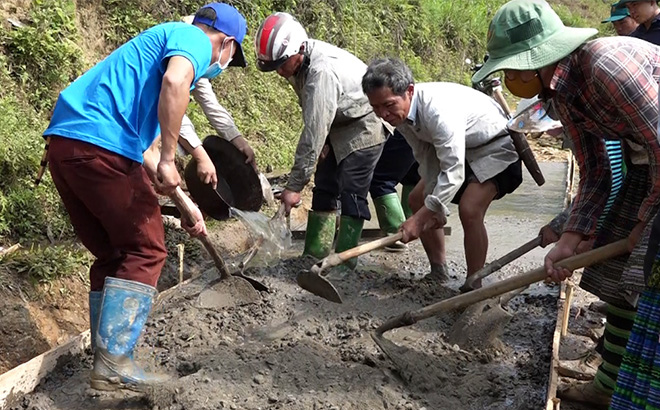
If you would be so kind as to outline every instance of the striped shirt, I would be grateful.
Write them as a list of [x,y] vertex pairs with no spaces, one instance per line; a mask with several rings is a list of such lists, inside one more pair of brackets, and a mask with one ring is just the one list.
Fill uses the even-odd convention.
[[599,38],[586,43],[558,64],[549,87],[555,92],[553,98],[556,110],[566,133],[571,139],[575,148],[575,154],[580,170],[580,180],[577,192],[565,230],[589,236],[595,231],[598,219],[606,205],[612,182],[611,171],[603,139],[618,140],[629,140],[642,146],[648,155],[651,186],[638,214],[639,221],[649,222],[660,204],[660,179],[657,171],[660,160],[660,142],[656,128],[658,124],[658,79],[660,75],[660,48],[639,39],[624,37]]

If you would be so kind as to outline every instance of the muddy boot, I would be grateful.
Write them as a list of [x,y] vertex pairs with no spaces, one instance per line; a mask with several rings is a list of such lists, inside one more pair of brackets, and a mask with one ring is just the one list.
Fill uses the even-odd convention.
[[[389,235],[396,234],[398,231],[400,226],[405,220],[404,212],[396,192],[384,195],[373,200],[380,228],[384,232]],[[400,241],[398,241],[392,245],[384,247],[386,250],[394,252],[400,252],[407,249],[407,245]]]
[[589,351],[581,358],[574,360],[564,360],[560,361],[557,371],[559,375],[580,380],[594,380],[598,368],[602,361],[602,357],[594,351]]
[[89,291],[89,303],[90,325],[91,347],[93,354],[96,350],[96,335],[98,327],[98,323],[100,310],[102,297],[102,291]]
[[[340,224],[335,252],[339,253],[346,250],[351,249],[357,246],[361,237],[364,221],[363,219],[342,215],[340,218]],[[355,270],[359,258],[355,257],[350,259],[342,264],[342,266],[351,270]]]
[[608,409],[611,399],[611,393],[608,393],[596,387],[593,382],[583,383],[584,384],[575,385],[557,391],[557,397],[563,400],[588,404],[595,408],[604,409]]
[[440,264],[431,263],[431,272],[423,278],[424,281],[436,283],[441,284],[447,282],[449,279],[449,272],[448,267],[446,263]]
[[401,205],[406,219],[410,218],[413,214],[413,212],[409,205],[408,200],[410,193],[414,188],[416,186],[412,185],[403,185],[402,188]]
[[114,278],[106,278],[103,295],[96,339],[96,349],[91,377],[91,387],[98,390],[111,390],[124,389],[139,390],[143,387],[164,382],[169,378],[163,375],[146,372],[133,361],[133,353],[139,337],[147,320],[157,290],[150,286],[138,282]]
[[336,212],[325,212],[309,211],[308,217],[303,255],[310,255],[318,259],[322,259],[329,255],[332,249],[336,227]]

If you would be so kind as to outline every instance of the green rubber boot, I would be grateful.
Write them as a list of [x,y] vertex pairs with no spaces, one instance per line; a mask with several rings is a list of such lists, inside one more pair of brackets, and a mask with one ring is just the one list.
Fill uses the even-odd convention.
[[310,255],[318,259],[324,258],[331,253],[336,227],[336,212],[325,212],[309,211],[305,239],[305,243],[303,255]]
[[409,196],[411,192],[414,188],[416,186],[412,185],[403,185],[402,189],[401,206],[403,210],[406,219],[410,218],[413,214],[413,212],[409,205],[408,200]]
[[378,221],[381,230],[388,234],[392,234],[398,232],[399,227],[405,220],[404,210],[402,209],[402,205],[396,192],[373,199]]
[[[340,224],[335,252],[339,253],[346,250],[351,249],[357,246],[361,237],[364,221],[363,219],[342,215],[340,218]],[[358,258],[356,257],[350,259],[343,264],[343,266],[351,270],[356,269]]]
[[[402,206],[397,193],[393,193],[384,195],[373,200],[380,228],[384,232],[389,235],[397,233],[401,225],[406,219]],[[395,252],[398,252],[406,250],[408,246],[400,241],[398,241],[384,249]]]

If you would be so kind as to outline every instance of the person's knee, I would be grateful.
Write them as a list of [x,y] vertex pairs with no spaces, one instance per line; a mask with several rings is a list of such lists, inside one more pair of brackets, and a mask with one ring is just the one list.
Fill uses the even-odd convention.
[[477,224],[483,224],[485,213],[485,209],[478,204],[470,201],[461,201],[458,209],[459,211],[459,218],[461,222],[464,226],[468,225]]

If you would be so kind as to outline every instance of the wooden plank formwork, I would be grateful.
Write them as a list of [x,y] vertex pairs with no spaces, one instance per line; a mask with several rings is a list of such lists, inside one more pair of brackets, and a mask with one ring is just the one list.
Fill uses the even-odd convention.
[[[4,410],[15,403],[15,400],[33,391],[46,376],[55,369],[61,363],[72,357],[83,354],[86,349],[90,346],[90,331],[86,330],[73,338],[64,344],[56,347],[8,371],[0,376],[0,409]],[[173,293],[186,284],[196,278],[190,278],[185,281],[170,288],[160,293],[156,302],[156,304]]]
[[[560,400],[556,396],[557,389],[559,378],[557,370],[559,363],[559,351],[561,339],[562,319],[564,314],[566,295],[566,282],[562,282],[561,287],[560,294],[557,300],[557,312],[556,323],[552,341],[552,351],[548,384],[547,395],[546,410],[560,410]],[[568,308],[570,312],[570,306]]]

